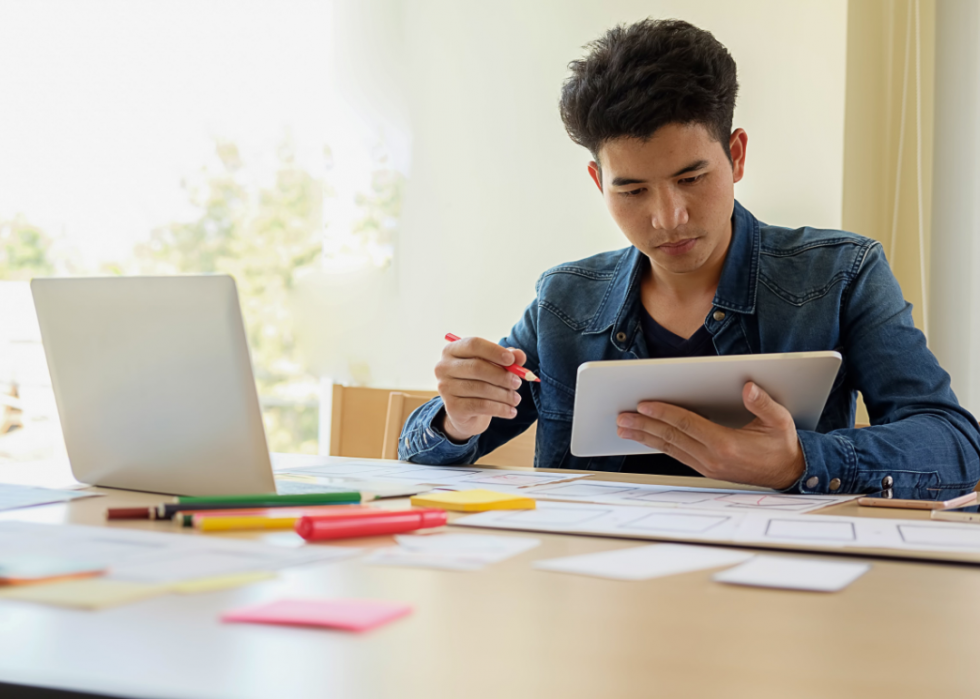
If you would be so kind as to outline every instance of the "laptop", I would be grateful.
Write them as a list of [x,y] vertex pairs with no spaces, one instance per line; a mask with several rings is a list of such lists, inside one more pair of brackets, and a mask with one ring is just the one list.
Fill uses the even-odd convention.
[[[35,278],[31,287],[64,438],[74,477],[84,483],[107,487],[192,496],[336,491],[353,489],[338,479],[274,477],[235,282],[226,274],[157,277]],[[412,494],[422,488],[383,493],[384,483],[370,491],[380,496]]]

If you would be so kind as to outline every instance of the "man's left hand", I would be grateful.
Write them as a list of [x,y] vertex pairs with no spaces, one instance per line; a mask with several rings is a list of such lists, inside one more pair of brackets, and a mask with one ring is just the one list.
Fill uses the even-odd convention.
[[621,413],[617,419],[618,435],[660,450],[708,477],[728,481],[780,489],[789,488],[804,474],[805,463],[794,422],[789,412],[754,383],[750,382],[743,387],[742,397],[745,407],[757,418],[742,429],[734,429],[723,427],[682,408],[664,403],[651,401],[638,404],[638,413]]

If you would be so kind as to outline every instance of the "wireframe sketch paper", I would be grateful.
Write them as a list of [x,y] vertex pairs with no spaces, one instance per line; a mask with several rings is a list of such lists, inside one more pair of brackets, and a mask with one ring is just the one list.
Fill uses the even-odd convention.
[[535,569],[622,580],[636,581],[737,564],[752,558],[753,554],[732,549],[674,544],[660,544],[633,547],[591,554],[537,561],[533,565]]
[[845,588],[870,569],[870,564],[819,560],[815,558],[783,557],[760,555],[741,565],[716,574],[713,579],[719,582],[741,585],[823,592],[835,592]]
[[593,505],[570,503],[539,502],[536,510],[487,512],[454,520],[453,525],[566,533],[605,534],[615,536],[638,538],[728,542],[733,540],[739,524],[747,515],[741,512],[713,512],[672,509],[655,510],[625,506]]
[[917,551],[967,552],[980,554],[980,526],[934,521],[815,515],[773,514],[729,510],[713,511],[680,508],[653,510],[624,506],[551,502],[539,502],[536,511],[487,512],[456,519],[452,525],[518,530],[575,533],[657,540],[757,544],[788,548],[807,546],[834,549],[857,548],[883,548]]
[[776,492],[765,492],[744,490],[632,484],[619,482],[587,480],[589,481],[544,485],[528,490],[523,493],[537,499],[605,504],[662,507],[677,507],[726,511],[739,510],[767,512],[772,511],[803,513],[854,499],[859,495],[789,495]]

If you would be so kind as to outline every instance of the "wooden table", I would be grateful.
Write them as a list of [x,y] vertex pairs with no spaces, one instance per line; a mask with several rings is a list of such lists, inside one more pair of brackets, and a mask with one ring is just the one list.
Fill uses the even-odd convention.
[[[825,594],[744,588],[712,582],[710,570],[639,582],[620,582],[533,570],[530,561],[642,545],[617,539],[493,531],[501,536],[532,536],[542,541],[538,548],[479,572],[453,572],[365,565],[357,559],[286,570],[278,578],[233,590],[188,596],[170,595],[99,612],[78,611],[0,600],[0,682],[130,697],[256,698],[501,697],[868,697],[975,696],[976,630],[980,624],[980,565],[873,560],[871,570],[841,593]],[[398,600],[415,605],[414,614],[364,635],[312,629],[220,624],[218,614],[225,609],[285,597],[359,597]],[[0,519],[103,525],[106,506],[155,505],[161,496],[101,489],[105,497],[5,512]],[[603,479],[682,484],[694,479],[601,474]],[[107,525],[176,531],[169,523],[132,522]],[[835,514],[882,515],[845,504],[832,509]],[[349,544],[366,547],[391,544],[389,536]],[[24,690],[0,687],[0,696],[32,696]],[[25,466],[16,470],[18,482],[31,481]],[[13,467],[0,467],[0,482],[9,480]],[[890,512],[888,516],[922,517],[921,513]]]

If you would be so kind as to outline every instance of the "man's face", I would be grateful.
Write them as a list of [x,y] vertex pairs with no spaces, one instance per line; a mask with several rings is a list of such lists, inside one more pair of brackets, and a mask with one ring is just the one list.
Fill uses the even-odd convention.
[[631,243],[650,258],[655,274],[676,275],[695,273],[711,263],[721,263],[727,251],[731,236],[731,218],[734,202],[734,185],[743,175],[747,135],[739,128],[730,138],[732,163],[728,158],[722,145],[701,125],[670,124],[657,130],[649,140],[622,138],[605,142],[598,153],[601,169],[594,162],[588,167],[604,198],[611,215]]

